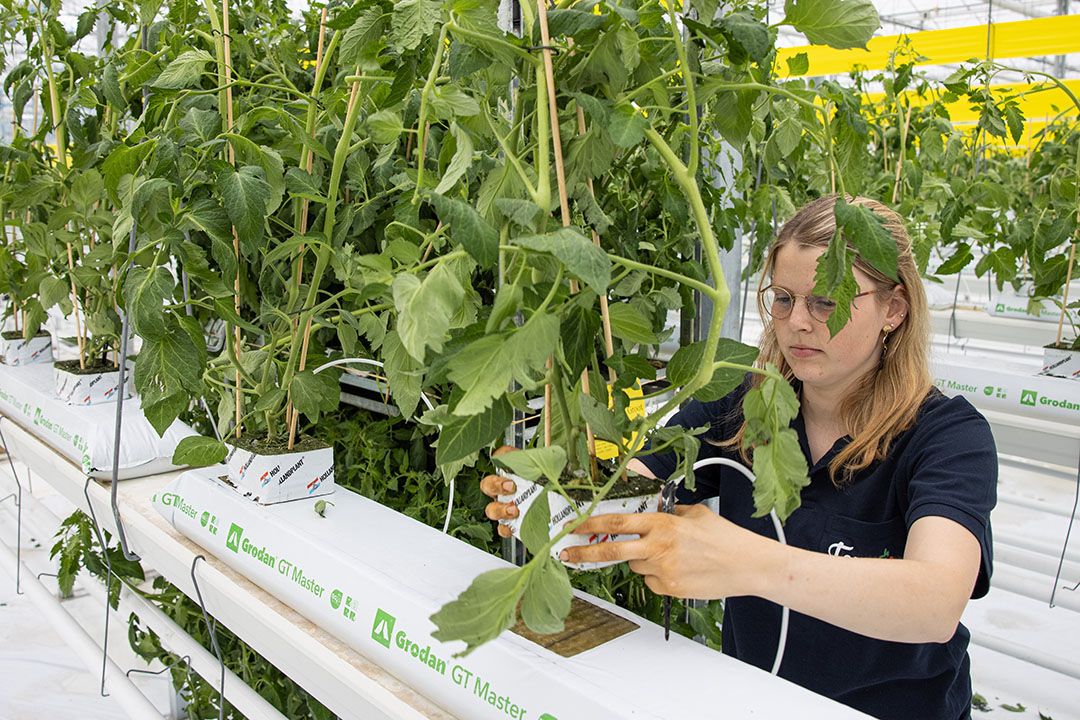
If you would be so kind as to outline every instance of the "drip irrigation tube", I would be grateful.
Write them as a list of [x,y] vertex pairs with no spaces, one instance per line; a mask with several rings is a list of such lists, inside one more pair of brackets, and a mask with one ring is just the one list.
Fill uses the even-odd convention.
[[[790,610],[786,606],[782,606],[781,622],[777,650],[771,671],[772,675],[777,675],[785,652],[789,626]],[[730,467],[738,471],[754,485],[756,478],[750,470],[740,463],[726,458],[709,458],[694,463],[693,468],[696,472],[699,468],[715,465],[720,465]],[[775,511],[769,511],[778,540],[783,544],[787,545],[786,537],[781,523]],[[685,476],[680,476],[672,481],[676,483],[681,483]]]

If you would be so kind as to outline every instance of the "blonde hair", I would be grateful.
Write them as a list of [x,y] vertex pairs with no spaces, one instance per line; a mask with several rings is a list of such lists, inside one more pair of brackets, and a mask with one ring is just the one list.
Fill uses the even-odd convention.
[[[846,484],[854,473],[885,457],[893,440],[913,424],[932,383],[929,365],[930,318],[924,288],[912,254],[911,241],[899,216],[885,205],[868,197],[849,197],[847,203],[869,209],[880,219],[895,241],[898,249],[897,263],[899,283],[905,290],[909,306],[904,320],[887,337],[887,346],[878,365],[857,381],[840,404],[841,426],[852,439],[829,463],[830,476],[837,487]],[[778,249],[790,243],[805,247],[827,247],[836,230],[834,210],[839,195],[828,195],[808,203],[787,222],[768,252],[762,271],[762,282],[773,273]],[[774,365],[790,382],[795,377],[781,352],[772,323],[758,295],[758,309],[764,325],[757,366]],[[876,289],[885,294],[898,284],[868,264],[849,243],[848,250],[855,256],[854,265],[871,278]],[[745,418],[736,436],[719,444],[726,447],[738,447],[747,461],[747,449],[742,447],[746,426]],[[751,376],[752,386],[760,385],[765,377],[756,373]]]

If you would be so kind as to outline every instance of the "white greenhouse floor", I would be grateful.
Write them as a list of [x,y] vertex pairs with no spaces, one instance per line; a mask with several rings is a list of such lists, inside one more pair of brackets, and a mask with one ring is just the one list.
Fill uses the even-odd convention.
[[[54,720],[58,718],[77,718],[81,720],[113,720],[127,717],[115,700],[100,695],[100,667],[93,673],[65,643],[42,613],[25,594],[16,595],[14,568],[4,566],[0,571],[0,720]],[[63,606],[99,645],[104,629],[104,605],[77,585],[73,597],[63,601]],[[127,617],[114,612],[110,618],[109,655],[123,670],[148,667],[128,646]],[[22,559],[24,564],[23,583],[32,573],[56,570],[47,556],[54,539],[36,537],[24,528]],[[171,684],[166,676],[134,676],[133,682],[164,715],[168,712]],[[9,499],[0,506],[0,538],[13,552],[16,530],[14,502]],[[70,505],[56,494],[44,499],[52,511],[71,513]],[[43,576],[45,587],[55,590],[55,579]],[[9,472],[4,472],[3,488],[12,487]]]

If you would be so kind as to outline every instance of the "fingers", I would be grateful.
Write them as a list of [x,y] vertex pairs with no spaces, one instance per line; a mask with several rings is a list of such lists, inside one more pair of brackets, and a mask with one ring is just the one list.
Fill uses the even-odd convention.
[[497,524],[497,531],[500,537],[504,538],[508,538],[512,537],[512,532],[511,528],[507,526],[502,524]]
[[489,520],[497,521],[510,520],[517,517],[519,513],[518,507],[512,503],[502,503],[495,501],[488,504],[485,508],[485,515]]
[[639,514],[597,515],[590,518],[573,530],[574,534],[599,535],[607,534],[612,535],[631,534],[644,535],[657,527],[658,523],[666,522],[670,517],[655,513]]
[[498,456],[510,452],[517,450],[514,446],[504,445],[492,452],[492,456]]
[[483,493],[489,497],[495,498],[501,495],[510,495],[516,492],[516,486],[514,482],[505,477],[497,475],[488,475],[481,480],[480,488]]
[[560,554],[560,559],[565,562],[578,563],[605,562],[619,562],[633,560],[639,560],[646,557],[646,547],[644,542],[640,540],[630,540],[626,541],[611,541],[588,545],[567,547]]

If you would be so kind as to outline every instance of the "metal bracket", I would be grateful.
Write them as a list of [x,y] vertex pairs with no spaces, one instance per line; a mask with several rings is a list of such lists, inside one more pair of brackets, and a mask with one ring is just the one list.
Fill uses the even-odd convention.
[[129,679],[132,674],[137,674],[151,676],[157,676],[161,675],[167,671],[174,669],[180,663],[184,663],[184,683],[182,687],[186,687],[190,688],[191,670],[191,659],[189,655],[183,656],[172,656],[167,662],[163,661],[163,667],[159,670],[154,671],[135,668],[127,670],[125,674]]
[[[117,394],[113,449],[113,464],[111,476],[110,502],[121,550],[125,558],[132,561],[140,561],[139,556],[130,551],[127,541],[118,505],[118,478],[123,406],[125,397],[130,318],[125,310],[122,315],[121,343],[118,372],[119,390]],[[135,251],[137,232],[137,221],[133,220],[129,236],[129,258]]]
[[212,623],[200,590],[195,571],[199,560],[205,561],[205,557],[201,554],[195,556],[192,562],[190,576],[197,596],[198,603],[202,612],[210,637],[213,650],[220,664],[219,714],[219,720],[224,720],[225,692],[225,684],[226,668],[217,638],[215,624]]
[[[1070,539],[1073,526],[1076,519],[1078,506],[1080,503],[1080,458],[1078,458],[1076,485],[1072,510],[1059,561],[1059,563],[1052,590],[1049,605],[1050,608],[1054,608],[1056,596]],[[1074,586],[1062,588],[1068,591],[1073,592],[1080,588],[1080,580]]]
[[93,480],[92,476],[88,475],[84,484],[84,494],[95,534],[102,550],[102,554],[106,567],[106,576],[105,580],[106,590],[105,594],[103,652],[101,675],[101,684],[100,693],[102,697],[108,697],[105,687],[106,671],[108,657],[107,653],[109,637],[110,605],[110,596],[113,573],[110,559],[107,550],[107,546],[101,529],[97,520],[95,511],[89,495],[89,485]]
[[[14,494],[17,511],[17,527],[16,550],[17,563],[16,572],[16,594],[21,596],[21,571],[22,565],[21,561],[22,529],[22,487],[17,474],[8,444],[2,433],[2,424],[0,424],[0,443],[5,449],[5,455],[8,460],[9,466],[17,487],[16,493]],[[4,500],[12,496],[8,495]]]

